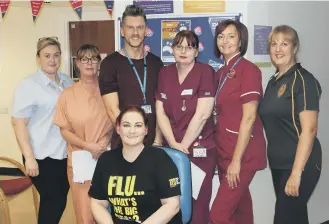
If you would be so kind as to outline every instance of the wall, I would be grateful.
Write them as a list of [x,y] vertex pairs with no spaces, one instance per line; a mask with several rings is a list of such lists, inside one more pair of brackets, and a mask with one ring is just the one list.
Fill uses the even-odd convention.
[[[268,167],[266,169],[256,173],[256,174],[251,184],[250,190],[252,195],[253,200],[254,216],[256,224],[268,224],[273,223],[274,210],[275,204],[275,197],[274,190],[272,184],[271,173]],[[254,41],[253,43],[254,35],[254,25],[269,25],[267,16],[269,9],[267,1],[261,2],[250,1],[248,5],[248,18],[247,25],[249,33],[249,43],[247,55],[248,59],[254,62],[256,62],[258,58],[253,55]],[[270,67],[271,68],[261,68],[263,77],[262,81],[264,90],[266,86],[268,81],[273,74],[274,68]]]
[[[329,33],[326,14],[329,7],[329,2],[306,2],[228,1],[226,11],[232,13],[239,12],[243,14],[243,21],[248,27],[250,36],[249,49],[246,55],[251,61],[257,60],[253,55],[253,25],[274,25],[285,24],[292,25],[299,33],[302,45],[299,58],[303,65],[319,79],[323,88],[320,117],[319,134],[323,149],[323,156],[324,160],[322,177],[309,205],[311,224],[317,224],[329,219],[329,196],[328,192],[329,186],[329,153],[327,149],[329,145],[329,141],[326,137],[325,127],[329,127],[329,120],[324,115],[329,113],[328,86],[328,79],[325,72],[328,68],[328,63],[318,63],[319,59],[328,59],[329,46],[326,41]],[[36,23],[33,25],[30,7],[28,2],[13,2],[5,19],[0,24],[0,108],[9,108],[10,113],[12,95],[17,82],[36,69],[35,56],[36,40],[43,36],[58,36],[63,48],[62,70],[67,73],[69,69],[68,35],[67,22],[79,20],[74,11],[70,8],[68,3],[62,2],[54,4],[58,7],[44,6]],[[269,168],[257,173],[251,185],[255,220],[255,224],[268,224],[272,223],[275,200]],[[0,154],[20,160],[20,153],[16,143],[10,123],[10,114],[4,114],[0,114]],[[110,19],[103,2],[84,3],[83,12],[83,20],[103,20]],[[133,1],[118,1],[114,8],[113,19],[119,17],[123,11],[125,6]],[[274,71],[273,67],[262,69],[264,88]],[[175,13],[178,14],[182,13],[182,1],[174,1]],[[217,178],[214,178],[214,195],[219,184]]]

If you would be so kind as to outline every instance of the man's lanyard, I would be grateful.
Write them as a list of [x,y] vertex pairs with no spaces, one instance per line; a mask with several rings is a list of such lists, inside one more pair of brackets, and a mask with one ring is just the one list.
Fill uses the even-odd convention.
[[129,56],[125,48],[123,48],[123,50],[131,66],[132,67],[137,79],[141,89],[143,96],[143,100],[145,105],[147,101],[146,98],[146,91],[147,75],[147,71],[146,56],[144,56],[144,76],[143,85],[136,68],[132,60]]
[[220,78],[218,82],[218,87],[216,91],[215,98],[215,107],[216,105],[216,100],[219,93],[221,91],[229,76],[231,71],[238,63],[242,58],[243,57],[238,58],[237,60],[232,66],[229,70],[224,79],[221,83],[221,81],[223,73],[222,71],[220,77]]

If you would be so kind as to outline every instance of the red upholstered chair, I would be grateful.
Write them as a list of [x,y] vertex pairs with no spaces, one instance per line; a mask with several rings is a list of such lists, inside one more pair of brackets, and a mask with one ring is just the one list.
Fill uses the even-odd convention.
[[38,199],[38,194],[29,177],[26,175],[25,170],[23,165],[16,161],[10,158],[4,157],[0,157],[0,162],[2,163],[4,162],[9,163],[20,169],[21,172],[25,174],[25,177],[15,178],[17,179],[12,179],[0,180],[0,204],[2,205],[0,209],[1,212],[0,215],[1,224],[9,224],[11,223],[10,219],[10,215],[8,201],[12,198],[23,192],[29,188],[30,187],[32,187],[32,192],[34,204],[36,215],[38,214],[38,208],[39,204]]

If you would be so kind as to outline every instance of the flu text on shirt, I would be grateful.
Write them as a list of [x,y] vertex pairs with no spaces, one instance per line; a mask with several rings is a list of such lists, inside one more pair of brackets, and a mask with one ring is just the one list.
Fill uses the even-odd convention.
[[132,176],[125,176],[127,177],[119,176],[110,176],[108,184],[108,195],[110,196],[114,195],[119,196],[123,196],[127,198],[118,197],[110,198],[109,199],[113,206],[115,216],[121,219],[139,221],[139,217],[138,215],[136,198],[132,196],[137,195],[143,195],[146,193],[143,191],[135,191],[135,187],[136,175]]
[[[138,214],[137,205],[137,201],[134,195],[145,195],[145,191],[135,191],[136,174],[131,176],[110,176],[108,183],[108,196],[116,195],[113,198],[109,197],[109,200],[113,206],[115,216],[121,219],[138,221],[140,220]],[[172,178],[168,180],[171,187],[176,187],[179,183],[179,178]]]

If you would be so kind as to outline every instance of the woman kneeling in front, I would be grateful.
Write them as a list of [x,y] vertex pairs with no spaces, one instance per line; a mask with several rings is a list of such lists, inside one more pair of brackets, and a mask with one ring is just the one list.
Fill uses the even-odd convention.
[[[177,169],[174,163],[168,155],[161,149],[150,146],[144,146],[143,142],[144,138],[147,134],[147,120],[144,112],[140,107],[130,106],[123,110],[117,119],[116,125],[116,129],[121,138],[123,144],[123,148],[119,148],[108,151],[102,154],[99,159],[95,170],[90,189],[89,194],[92,198],[91,205],[92,212],[97,223],[102,224],[129,224],[133,223],[154,224],[163,224],[167,223],[174,224],[182,223],[180,208],[180,183]],[[111,215],[107,209],[109,205],[111,206]]]

